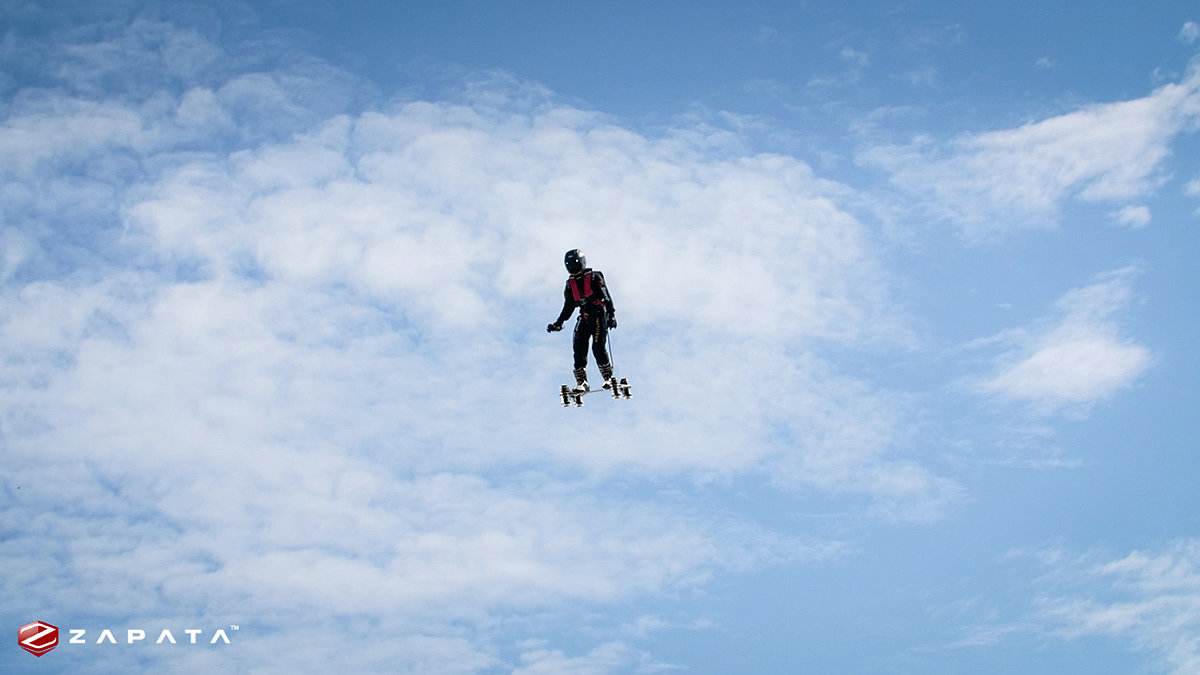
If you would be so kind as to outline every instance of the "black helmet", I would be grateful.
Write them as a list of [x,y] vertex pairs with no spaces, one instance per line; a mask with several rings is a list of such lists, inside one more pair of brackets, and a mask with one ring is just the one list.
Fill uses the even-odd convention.
[[565,254],[564,259],[564,263],[568,272],[573,275],[579,273],[585,269],[586,265],[586,259],[582,252],[578,249],[572,249]]

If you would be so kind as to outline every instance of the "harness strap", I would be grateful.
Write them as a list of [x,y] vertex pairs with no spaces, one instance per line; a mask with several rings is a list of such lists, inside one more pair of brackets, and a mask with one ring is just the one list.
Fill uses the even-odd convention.
[[592,273],[588,272],[582,275],[583,283],[582,290],[579,285],[577,277],[571,276],[568,281],[574,301],[578,303],[592,296],[593,292],[592,287]]

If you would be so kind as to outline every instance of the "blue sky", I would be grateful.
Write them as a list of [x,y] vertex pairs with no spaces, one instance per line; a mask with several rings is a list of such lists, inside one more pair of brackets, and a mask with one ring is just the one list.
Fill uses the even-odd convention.
[[[1200,14],[1192,3],[800,3],[130,2],[0,4],[0,550],[4,623],[14,629],[35,620],[88,631],[230,630],[231,645],[65,644],[37,660],[14,645],[0,652],[0,672],[220,672],[641,673],[661,672],[1182,673],[1200,670],[1200,514],[1195,484],[1200,332],[1195,264],[1200,243]],[[543,332],[561,306],[562,252],[578,246],[605,272],[620,312],[613,353],[636,398],[562,410],[554,393],[571,376],[568,338]]]

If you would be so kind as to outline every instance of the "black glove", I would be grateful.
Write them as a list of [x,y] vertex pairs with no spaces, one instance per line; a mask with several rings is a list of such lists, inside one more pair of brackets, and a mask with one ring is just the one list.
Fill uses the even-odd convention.
[[607,320],[607,329],[615,329],[617,326],[617,322],[614,316],[610,315]]
[[547,332],[557,332],[562,330],[562,323],[552,323],[547,325]]

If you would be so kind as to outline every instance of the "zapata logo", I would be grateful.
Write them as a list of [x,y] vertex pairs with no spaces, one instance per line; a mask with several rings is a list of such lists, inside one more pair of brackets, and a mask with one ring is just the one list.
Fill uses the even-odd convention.
[[38,658],[53,649],[58,643],[58,628],[41,620],[19,627],[18,636],[18,642],[21,647]]

